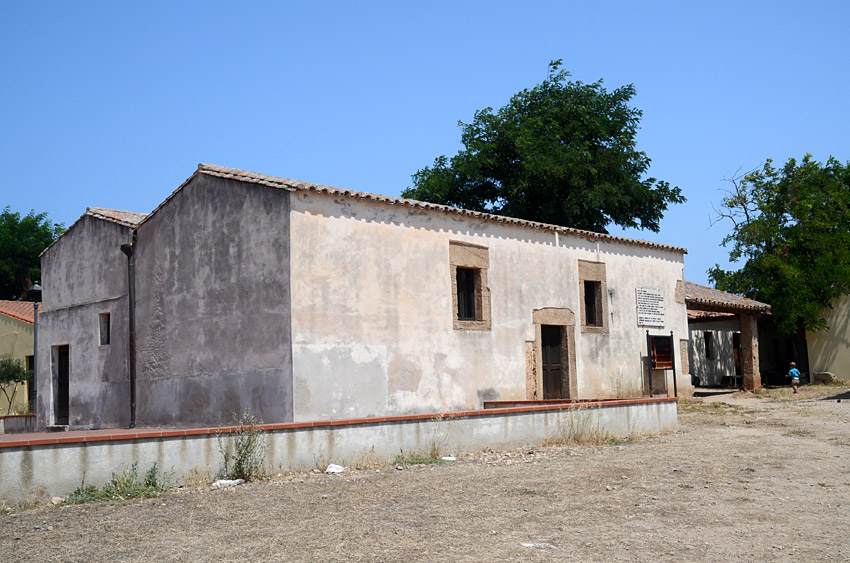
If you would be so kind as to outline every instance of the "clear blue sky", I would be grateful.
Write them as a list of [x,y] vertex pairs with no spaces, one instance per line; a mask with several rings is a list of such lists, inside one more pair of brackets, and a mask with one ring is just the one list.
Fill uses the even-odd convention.
[[2,63],[0,163],[3,172],[1,204],[22,212],[36,209],[69,226],[91,205],[149,213],[203,162],[394,196],[410,184],[410,175],[442,154],[452,155],[460,148],[457,120],[470,121],[476,109],[502,106],[513,93],[544,80],[549,60],[562,58],[575,79],[590,82],[603,78],[609,89],[633,82],[638,93],[632,103],[645,112],[637,145],[652,158],[651,175],[681,187],[689,202],[669,209],[660,233],[612,230],[619,234],[688,247],[685,277],[704,284],[708,266],[726,263],[727,251],[718,246],[730,225],[709,226],[712,210],[722,197],[723,178],[761,165],[768,156],[778,162],[810,152],[820,161],[833,155],[843,162],[850,160],[850,1],[811,2],[382,2],[27,2],[0,0],[0,59]]

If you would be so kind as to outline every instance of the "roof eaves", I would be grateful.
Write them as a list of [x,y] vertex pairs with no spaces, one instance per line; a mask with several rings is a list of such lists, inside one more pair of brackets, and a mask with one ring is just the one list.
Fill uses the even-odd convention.
[[687,249],[675,246],[577,229],[498,215],[404,198],[400,198],[295,181],[290,179],[268,176],[247,171],[206,164],[200,164],[196,173],[260,184],[291,191],[300,190],[341,196],[393,205],[397,205],[476,218],[482,220],[540,230],[553,231],[595,242],[600,241],[636,246],[687,254]]
[[[134,228],[142,222],[147,215],[143,213],[130,212],[126,211],[101,208],[96,208],[88,207],[86,213],[90,216],[124,226]],[[128,213],[142,217],[137,221],[128,220],[117,216],[103,213],[105,211],[113,211],[119,213]]]
[[102,209],[88,207],[84,213],[72,224],[67,228],[55,239],[39,254],[39,258],[60,240],[87,216],[121,225],[132,229],[137,227],[143,221],[136,223],[122,220],[115,217],[106,215],[92,210],[95,209]]
[[750,300],[753,304],[745,303],[734,303],[703,298],[690,297],[686,297],[685,302],[723,308],[725,309],[738,310],[767,311],[771,310],[771,306],[760,302]]

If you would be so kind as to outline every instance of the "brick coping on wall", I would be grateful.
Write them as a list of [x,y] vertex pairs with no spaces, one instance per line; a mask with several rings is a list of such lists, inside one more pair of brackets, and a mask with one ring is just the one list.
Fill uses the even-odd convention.
[[[449,418],[476,417],[583,408],[593,408],[642,404],[675,402],[679,399],[673,397],[656,398],[616,399],[592,399],[567,402],[555,400],[543,401],[503,401],[507,403],[533,403],[524,406],[514,407],[487,408],[481,410],[461,411],[362,418],[263,424],[262,429],[268,431],[279,431],[312,428],[403,422]],[[209,435],[219,432],[228,433],[235,431],[235,426],[181,429],[156,429],[152,428],[83,430],[63,432],[44,432],[8,435],[0,435],[0,449],[32,446],[149,439]]]

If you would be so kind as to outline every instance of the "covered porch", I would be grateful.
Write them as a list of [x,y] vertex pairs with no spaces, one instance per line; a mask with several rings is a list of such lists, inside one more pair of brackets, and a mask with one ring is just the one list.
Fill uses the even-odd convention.
[[761,314],[770,312],[770,305],[763,303],[738,295],[729,293],[686,281],[685,286],[685,300],[688,313],[698,312],[730,314],[736,317],[740,325],[740,358],[743,388],[751,391],[762,387],[759,365],[758,332],[758,319]]

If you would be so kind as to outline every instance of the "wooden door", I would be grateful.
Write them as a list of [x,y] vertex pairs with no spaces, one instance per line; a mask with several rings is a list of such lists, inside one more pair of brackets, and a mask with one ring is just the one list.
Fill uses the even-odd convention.
[[542,356],[544,399],[564,399],[562,382],[564,370],[563,361],[564,354],[562,349],[563,337],[563,326],[541,325]]
[[69,425],[69,373],[70,369],[69,354],[69,346],[66,345],[57,347],[57,380],[54,424],[58,425]]

